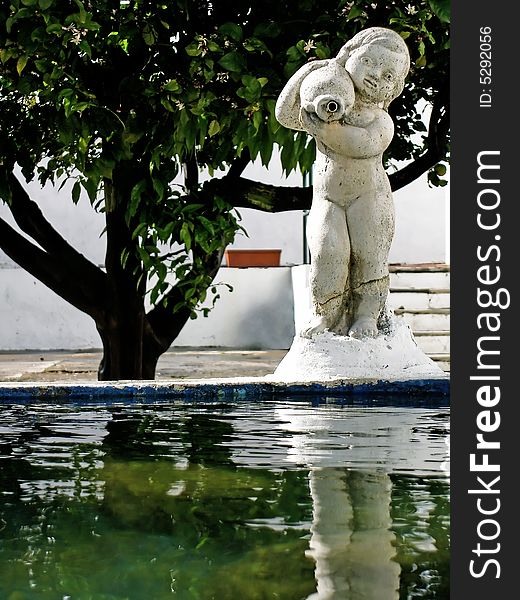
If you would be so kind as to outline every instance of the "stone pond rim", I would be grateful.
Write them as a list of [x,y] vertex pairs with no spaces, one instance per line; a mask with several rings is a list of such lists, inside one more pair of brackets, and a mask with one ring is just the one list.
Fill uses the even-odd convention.
[[12,402],[43,402],[48,400],[97,402],[112,401],[186,400],[190,401],[255,400],[271,397],[275,399],[291,398],[301,400],[312,398],[329,398],[368,405],[419,405],[433,401],[440,401],[444,407],[449,403],[450,384],[448,375],[421,379],[339,379],[317,382],[271,382],[262,377],[209,379],[203,380],[184,380],[165,382],[142,381],[96,382],[81,384],[52,383],[41,385],[30,382],[0,384],[0,404],[8,404]]

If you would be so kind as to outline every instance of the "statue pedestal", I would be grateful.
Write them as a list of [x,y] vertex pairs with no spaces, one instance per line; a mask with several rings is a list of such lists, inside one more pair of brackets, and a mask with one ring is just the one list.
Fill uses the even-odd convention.
[[347,336],[342,336],[326,331],[308,339],[296,336],[288,353],[281,362],[272,376],[268,376],[270,380],[284,382],[293,381],[327,381],[341,379],[377,379],[392,380],[425,379],[445,376],[444,372],[417,346],[409,327],[402,319],[393,318],[387,333],[374,338],[357,339]]

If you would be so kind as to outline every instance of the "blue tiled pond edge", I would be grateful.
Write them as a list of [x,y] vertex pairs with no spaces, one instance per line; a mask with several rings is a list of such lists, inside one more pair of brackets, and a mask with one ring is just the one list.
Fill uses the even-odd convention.
[[425,379],[391,380],[337,380],[322,382],[294,382],[284,383],[268,381],[263,378],[243,378],[202,380],[146,381],[95,382],[83,383],[57,383],[38,384],[29,382],[17,383],[0,383],[0,402],[10,402],[14,400],[30,400],[35,401],[39,399],[104,401],[112,399],[125,400],[179,399],[194,400],[224,399],[228,400],[249,399],[284,396],[289,395],[293,397],[319,396],[370,397],[376,399],[383,399],[387,396],[398,396],[404,399],[408,398],[435,397],[449,399],[450,382],[447,376]]

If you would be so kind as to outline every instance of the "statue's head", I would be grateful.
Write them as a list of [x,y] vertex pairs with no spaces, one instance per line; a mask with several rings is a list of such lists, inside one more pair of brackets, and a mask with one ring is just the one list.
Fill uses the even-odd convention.
[[382,105],[386,109],[392,100],[401,94],[410,65],[409,51],[404,41],[399,34],[389,29],[378,27],[373,27],[361,31],[345,44],[338,54],[337,61],[341,63],[350,74],[357,92],[361,97],[370,102]]

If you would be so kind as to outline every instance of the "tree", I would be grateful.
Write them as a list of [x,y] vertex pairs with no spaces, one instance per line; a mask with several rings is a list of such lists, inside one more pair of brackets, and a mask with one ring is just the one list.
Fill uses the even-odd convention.
[[[232,207],[251,207],[272,212],[310,207],[311,189],[266,186],[241,177],[244,167],[259,155],[266,166],[277,143],[285,170],[310,170],[314,157],[314,145],[306,135],[281,128],[273,115],[276,98],[288,77],[308,59],[332,57],[346,40],[363,27],[382,25],[396,28],[409,44],[413,65],[406,91],[390,106],[397,128],[387,160],[415,159],[408,167],[390,176],[396,189],[429,170],[432,184],[441,184],[448,147],[448,92],[449,14],[444,1],[346,2],[342,0],[301,0],[297,2],[229,0],[157,2],[152,0],[13,0],[0,6],[0,194],[25,236],[0,219],[0,248],[18,264],[95,321],[104,349],[99,379],[153,378],[158,357],[168,348],[207,293],[217,292],[212,286],[224,249],[239,228]],[[106,259],[103,271],[77,252],[47,221],[20,181],[17,166],[26,182],[36,177],[42,184],[73,179],[72,202],[77,202],[84,188],[95,211],[105,213]],[[433,103],[428,133],[417,108],[420,99]],[[201,183],[198,176],[203,168],[213,176],[217,170],[226,170],[225,176]],[[182,187],[170,184],[179,173],[185,174]],[[410,136],[424,132],[422,143]],[[151,309],[144,309],[147,296]]]

